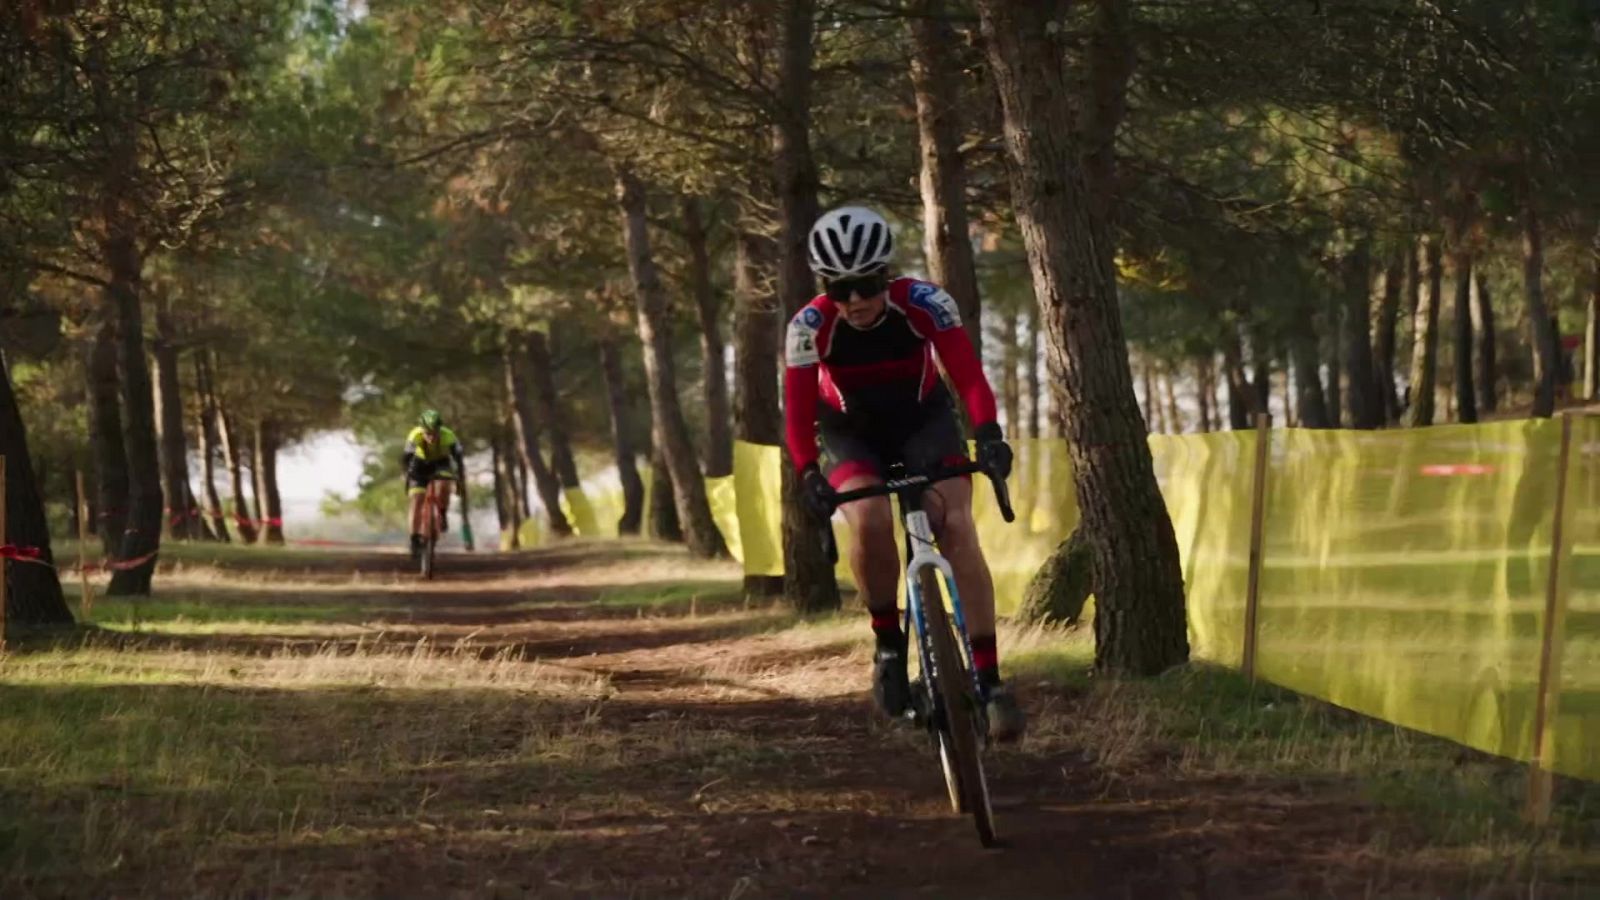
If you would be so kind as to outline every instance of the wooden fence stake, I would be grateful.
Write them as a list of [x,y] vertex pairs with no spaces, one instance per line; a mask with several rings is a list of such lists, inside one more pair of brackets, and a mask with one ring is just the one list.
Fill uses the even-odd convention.
[[1269,414],[1263,412],[1256,415],[1256,441],[1251,502],[1251,527],[1242,668],[1244,675],[1254,683],[1257,646],[1257,631],[1259,596],[1259,583],[1262,564],[1264,505],[1271,433]]
[[1553,777],[1549,767],[1551,751],[1550,723],[1556,718],[1560,691],[1560,665],[1568,579],[1567,574],[1570,542],[1567,538],[1566,499],[1570,464],[1573,416],[1562,415],[1551,549],[1541,643],[1538,685],[1534,717],[1526,815],[1530,821],[1540,826],[1548,824],[1553,793]]
[[88,525],[87,521],[88,515],[87,501],[83,474],[80,470],[75,473],[78,513],[79,563],[81,589],[80,602],[80,621],[87,622],[92,612],[93,600],[87,565]]

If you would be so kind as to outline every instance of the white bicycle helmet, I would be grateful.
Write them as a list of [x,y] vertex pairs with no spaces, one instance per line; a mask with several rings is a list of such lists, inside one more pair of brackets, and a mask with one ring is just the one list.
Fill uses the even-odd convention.
[[810,266],[814,272],[830,280],[871,274],[884,268],[892,257],[894,244],[892,233],[886,220],[873,210],[858,206],[846,206],[827,212],[818,219],[811,229],[809,240]]

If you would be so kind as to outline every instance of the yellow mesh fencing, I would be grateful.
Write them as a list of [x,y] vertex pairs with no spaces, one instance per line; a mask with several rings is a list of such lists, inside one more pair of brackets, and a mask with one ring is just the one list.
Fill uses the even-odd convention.
[[[1530,760],[1554,517],[1561,425],[1552,420],[1381,432],[1275,430],[1269,437],[1257,630],[1256,673],[1266,680],[1356,711],[1513,759]],[[1176,534],[1186,586],[1191,640],[1195,657],[1238,668],[1243,662],[1256,436],[1252,431],[1150,437],[1154,467]],[[1576,419],[1569,471],[1570,592],[1557,632],[1559,697],[1548,718],[1549,765],[1564,774],[1600,780],[1600,419]],[[1014,610],[1031,576],[1077,521],[1068,448],[1062,440],[1019,440],[1011,488],[1018,522],[1004,524],[986,485],[978,481],[974,511],[1002,613]],[[732,500],[747,574],[782,573],[778,448],[739,444]],[[848,554],[848,530],[838,526],[842,561]]]
[[[1376,432],[1273,430],[1267,448],[1255,672],[1266,680],[1355,711],[1513,759],[1531,760],[1560,465],[1561,421],[1537,420]],[[1251,537],[1251,506],[1257,438],[1253,431],[1149,437],[1154,467],[1179,544],[1194,657],[1233,667],[1243,664]],[[1600,418],[1574,418],[1568,469],[1564,587],[1553,630],[1553,701],[1547,713],[1545,761],[1557,773],[1600,780]],[[1018,521],[1004,524],[987,483],[976,479],[974,512],[1002,614],[1014,610],[1035,571],[1078,522],[1070,455],[1064,440],[1016,440],[1016,464],[1009,483]],[[748,575],[782,575],[781,453],[778,447],[738,442],[733,476],[707,480],[708,499],[730,550]],[[565,504],[580,534],[614,534],[621,507],[619,491],[568,492]],[[838,517],[841,581],[848,584],[849,534]]]

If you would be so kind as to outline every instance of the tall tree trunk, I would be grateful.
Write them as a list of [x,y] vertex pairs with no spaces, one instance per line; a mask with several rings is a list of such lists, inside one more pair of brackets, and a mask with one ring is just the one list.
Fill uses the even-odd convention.
[[[1348,380],[1350,424],[1355,429],[1367,430],[1379,428],[1384,424],[1383,398],[1373,357],[1369,310],[1372,286],[1370,245],[1362,241],[1343,262],[1342,297],[1344,304],[1342,323],[1342,348]],[[1392,331],[1389,337],[1392,346]]]
[[1543,240],[1540,216],[1531,199],[1525,198],[1522,211],[1524,277],[1525,296],[1534,339],[1534,365],[1535,393],[1532,415],[1536,417],[1550,417],[1554,412],[1559,351],[1558,338],[1544,294],[1542,278],[1543,262]]
[[733,471],[732,422],[725,363],[725,345],[721,329],[722,312],[713,284],[707,232],[702,217],[699,198],[685,197],[682,204],[685,237],[690,253],[690,280],[698,315],[707,426],[704,466],[707,478],[731,475]]
[[1476,390],[1474,386],[1473,349],[1474,343],[1471,286],[1473,275],[1473,260],[1470,252],[1459,250],[1451,255],[1454,278],[1454,387],[1458,420],[1462,423],[1476,423],[1478,419]]
[[1374,374],[1377,397],[1380,402],[1383,423],[1395,424],[1400,421],[1401,407],[1396,378],[1397,342],[1397,328],[1405,269],[1403,260],[1392,256],[1387,262],[1381,275],[1382,288],[1379,294],[1374,341]]
[[1299,423],[1303,428],[1324,429],[1331,427],[1330,416],[1318,368],[1319,358],[1319,337],[1315,331],[1311,318],[1307,317],[1303,325],[1303,330],[1296,332],[1290,341],[1290,353],[1294,376]]
[[[810,146],[815,16],[815,0],[783,0],[772,146],[780,228],[778,291],[786,317],[795,315],[813,296],[815,280],[809,268],[806,240],[811,226],[818,216],[818,176]],[[841,602],[834,571],[819,541],[819,528],[802,504],[799,479],[792,464],[783,466],[783,538],[785,561],[785,600],[795,609],[806,612],[837,609]]]
[[671,469],[661,451],[657,449],[652,452],[652,486],[649,506],[650,536],[658,540],[673,542],[684,542],[684,537],[677,509]]
[[206,516],[217,539],[223,542],[230,542],[221,501],[215,486],[215,459],[217,451],[217,406],[211,382],[207,353],[203,349],[193,355],[197,401],[197,415],[195,426],[200,463],[201,491],[205,506]]
[[530,471],[534,486],[545,509],[551,533],[559,537],[570,537],[573,531],[560,506],[560,482],[544,461],[540,447],[540,425],[536,411],[536,401],[526,371],[526,345],[519,351],[516,338],[511,336],[502,357],[507,393],[516,430],[518,449],[522,464]]
[[118,321],[114,310],[106,309],[97,313],[98,322],[92,326],[93,336],[87,348],[86,363],[88,407],[91,442],[95,466],[98,515],[95,525],[106,558],[115,558],[119,552],[126,527],[129,492],[126,455],[122,435],[120,385],[117,370]]
[[[951,56],[958,51],[958,41],[946,15],[946,0],[922,0],[909,19],[913,47],[911,74],[918,119],[921,160],[920,188],[923,207],[925,252],[930,278],[955,298],[962,320],[975,348],[982,354],[981,302],[968,226],[965,167],[960,150],[962,128],[957,67],[951,66]],[[1020,435],[1020,425],[1013,419],[1006,428]]]
[[1498,407],[1498,401],[1497,318],[1493,307],[1491,295],[1480,268],[1474,268],[1472,281],[1473,325],[1477,333],[1478,354],[1477,359],[1477,387],[1480,413],[1494,413]]
[[[495,509],[498,529],[503,538],[507,535],[510,524],[510,508],[508,504],[509,492],[507,491],[501,455],[501,437],[497,434],[490,440],[492,480],[495,499]],[[502,547],[506,543],[502,539]]]
[[123,443],[127,457],[129,482],[129,518],[118,555],[119,560],[138,564],[114,571],[107,593],[114,596],[149,595],[160,544],[164,506],[152,389],[143,336],[141,308],[141,258],[127,200],[115,194],[107,199],[106,235],[101,245],[109,276],[104,300],[119,318],[117,363],[122,395]]
[[1170,432],[1176,434],[1182,434],[1185,428],[1185,423],[1178,402],[1174,374],[1169,371],[1163,371],[1158,378],[1158,384],[1164,396],[1165,412]]
[[1243,365],[1243,350],[1237,328],[1229,327],[1223,345],[1224,367],[1227,380],[1229,427],[1234,430],[1245,430],[1253,427],[1251,414],[1254,408],[1255,398]]
[[572,490],[580,488],[581,483],[570,441],[566,418],[555,379],[555,369],[546,337],[542,332],[534,331],[528,335],[526,348],[529,376],[533,390],[536,418],[550,446],[550,467],[563,489]]
[[1210,384],[1212,361],[1208,356],[1197,356],[1194,361],[1194,366],[1196,374],[1196,383],[1197,403],[1199,411],[1199,431],[1205,433],[1213,430],[1212,421],[1211,395]]
[[[1252,334],[1250,347],[1251,353],[1251,395],[1253,399],[1252,411],[1258,414],[1270,414],[1270,405],[1273,377],[1273,358],[1267,347],[1265,339],[1258,334]],[[1286,426],[1289,421],[1289,410],[1285,406],[1283,422]]]
[[1330,297],[1325,309],[1327,314],[1325,333],[1327,340],[1319,343],[1318,358],[1323,357],[1325,349],[1329,377],[1323,387],[1326,406],[1328,428],[1340,428],[1344,422],[1343,358],[1341,339],[1343,333],[1342,310],[1344,305],[1339,295],[1335,294]]
[[271,545],[284,545],[281,499],[277,478],[276,465],[281,439],[276,424],[270,419],[257,421],[255,429],[256,495],[262,502],[262,542]]
[[1160,399],[1157,393],[1153,364],[1146,358],[1140,366],[1143,392],[1144,396],[1144,411],[1148,431],[1152,433],[1164,433],[1165,426]]
[[[770,239],[758,233],[748,213],[736,237],[734,272],[735,336],[735,421],[737,438],[750,444],[779,445],[783,443],[779,390],[779,348],[784,317],[774,289],[775,247]],[[783,577],[745,575],[744,596],[755,600],[783,594]]]
[[1001,371],[1000,386],[1002,408],[1004,413],[1006,433],[1014,435],[1021,433],[1021,383],[1019,377],[1020,349],[1019,312],[1013,307],[1004,310],[1002,317]]
[[1036,439],[1041,437],[1042,412],[1041,407],[1043,393],[1041,383],[1039,357],[1039,329],[1040,325],[1037,306],[1031,299],[1026,305],[1027,313],[1028,341],[1025,359],[1029,400],[1028,437]]
[[179,350],[170,311],[170,301],[164,292],[158,292],[155,301],[156,334],[152,344],[152,355],[156,363],[159,419],[160,460],[164,490],[168,505],[166,509],[168,532],[172,538],[182,540],[200,537],[197,511],[188,504],[189,478],[179,370]]
[[[1071,28],[1060,27],[1064,4],[978,0],[992,70],[1002,102],[1013,199],[1057,370],[1064,374],[1065,412],[1082,528],[1092,551],[1097,669],[1108,673],[1153,674],[1186,661],[1189,653],[1182,573],[1172,525],[1157,483],[1132,384],[1116,291],[1115,262],[1113,141],[1120,120],[1133,61],[1126,0],[1098,0],[1096,32],[1088,41],[1089,77],[1086,96],[1075,97],[1075,80],[1067,74]],[[1074,105],[1084,109],[1082,121],[1074,121]]]
[[638,329],[642,348],[656,444],[672,474],[673,496],[690,555],[702,558],[714,558],[726,555],[726,547],[713,519],[694,447],[678,398],[676,372],[672,351],[671,322],[650,244],[647,221],[647,201],[644,184],[623,164],[615,167],[617,199],[619,203],[629,267],[638,311]]
[[229,476],[234,522],[241,544],[254,544],[258,537],[258,516],[252,517],[245,489],[246,482],[243,476],[243,454],[248,452],[247,443],[241,443],[242,436],[233,417],[227,411],[224,398],[219,394],[216,399],[217,411],[216,419],[220,445]]
[[[1587,318],[1585,336],[1584,397],[1592,401],[1600,398],[1600,229],[1597,229],[1591,249],[1591,279],[1587,305]],[[1484,321],[1492,321],[1492,306],[1489,302],[1488,292],[1480,277],[1478,283],[1481,308],[1487,310],[1489,314]],[[1485,347],[1487,351],[1493,351],[1493,328],[1488,326]]]
[[28,447],[25,427],[14,392],[4,354],[0,352],[0,457],[4,458],[5,532],[0,542],[37,550],[41,564],[0,559],[0,575],[9,586],[5,600],[5,622],[8,627],[25,626],[69,625],[74,621],[65,603],[51,548],[49,530]]
[[619,535],[636,535],[640,533],[643,514],[644,486],[636,464],[637,453],[629,420],[627,390],[616,337],[608,331],[600,338],[599,347],[602,368],[608,399],[614,460],[617,467],[623,494],[623,511],[617,525]]
[[1422,287],[1414,320],[1413,354],[1410,383],[1410,401],[1404,422],[1409,428],[1431,425],[1434,421],[1438,332],[1441,302],[1441,252],[1438,241],[1426,236],[1421,241],[1421,260],[1418,270],[1417,284]]

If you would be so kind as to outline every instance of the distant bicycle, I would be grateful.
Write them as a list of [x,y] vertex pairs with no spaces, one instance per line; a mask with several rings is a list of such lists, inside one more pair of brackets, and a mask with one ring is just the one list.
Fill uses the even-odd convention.
[[436,550],[438,541],[443,534],[445,520],[444,493],[439,486],[449,479],[445,477],[436,477],[428,483],[424,499],[422,544],[419,550],[419,560],[420,574],[424,580],[432,580],[436,571]]
[[[902,465],[890,466],[884,484],[837,494],[836,505],[879,496],[894,496],[898,502],[907,546],[905,633],[911,634],[914,625],[919,658],[919,678],[912,686],[913,704],[908,716],[932,735],[954,812],[971,814],[983,847],[995,846],[997,839],[991,802],[980,753],[988,741],[988,724],[981,686],[976,675],[962,606],[950,563],[937,551],[929,518],[922,505],[925,492],[938,481],[973,474],[990,474],[974,462],[923,473],[907,472]],[[1004,520],[1012,523],[1014,516],[1005,481],[990,476]],[[831,527],[824,527],[824,542],[830,561],[838,558]],[[940,593],[941,579],[950,601],[948,611]]]

